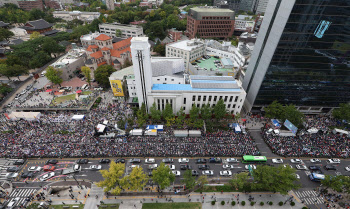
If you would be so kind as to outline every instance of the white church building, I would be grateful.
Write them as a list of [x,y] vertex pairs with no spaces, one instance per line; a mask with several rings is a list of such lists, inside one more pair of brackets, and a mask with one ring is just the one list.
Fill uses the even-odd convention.
[[129,93],[129,97],[137,97],[140,107],[144,102],[148,111],[154,102],[159,110],[163,110],[166,104],[170,103],[175,113],[182,107],[187,115],[193,104],[200,108],[209,103],[213,108],[219,100],[223,99],[227,109],[230,113],[235,114],[240,113],[246,96],[246,93],[240,84],[231,76],[214,76],[192,75],[185,74],[184,61],[182,58],[170,57],[151,57],[150,52],[150,46],[148,42],[148,37],[134,37],[131,41],[131,50],[133,65],[134,76],[129,76],[130,81],[127,80],[129,90],[134,88],[134,92]]

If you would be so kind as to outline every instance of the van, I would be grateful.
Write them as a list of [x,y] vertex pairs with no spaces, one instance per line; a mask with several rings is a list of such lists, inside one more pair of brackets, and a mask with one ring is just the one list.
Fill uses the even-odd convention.
[[43,71],[41,74],[42,77],[44,77],[46,73],[46,71]]
[[89,88],[87,84],[84,84],[81,88],[82,90],[87,89]]

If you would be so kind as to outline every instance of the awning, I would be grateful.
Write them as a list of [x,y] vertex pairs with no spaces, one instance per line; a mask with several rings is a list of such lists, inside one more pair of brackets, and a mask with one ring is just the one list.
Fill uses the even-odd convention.
[[52,92],[54,90],[50,89],[47,89],[46,92]]

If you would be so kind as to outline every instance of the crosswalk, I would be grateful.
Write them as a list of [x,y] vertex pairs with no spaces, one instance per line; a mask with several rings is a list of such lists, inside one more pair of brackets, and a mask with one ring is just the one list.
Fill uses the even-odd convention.
[[19,206],[21,205],[25,206],[28,202],[27,203],[26,198],[32,194],[35,194],[37,190],[38,189],[14,189],[9,195],[9,202],[10,202],[14,199],[18,197],[19,198],[18,202],[16,202],[15,206]]
[[19,159],[5,159],[1,158],[0,161],[0,180],[7,180],[6,178],[6,174],[9,172],[5,171],[8,169],[6,168],[12,167],[14,162],[18,160]]
[[295,193],[300,200],[304,201],[306,205],[312,205],[323,204],[324,202],[323,197],[319,197],[317,193],[315,191],[311,190],[306,190],[308,191],[296,191]]

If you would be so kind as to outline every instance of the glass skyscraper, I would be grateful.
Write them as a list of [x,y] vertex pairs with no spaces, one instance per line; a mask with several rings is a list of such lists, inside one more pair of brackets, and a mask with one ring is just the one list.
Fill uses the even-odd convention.
[[253,106],[257,107],[266,106],[275,100],[285,104],[294,104],[305,111],[327,111],[341,103],[350,102],[350,0],[270,0],[247,71],[244,80],[243,85],[247,93],[245,109],[250,110]]

